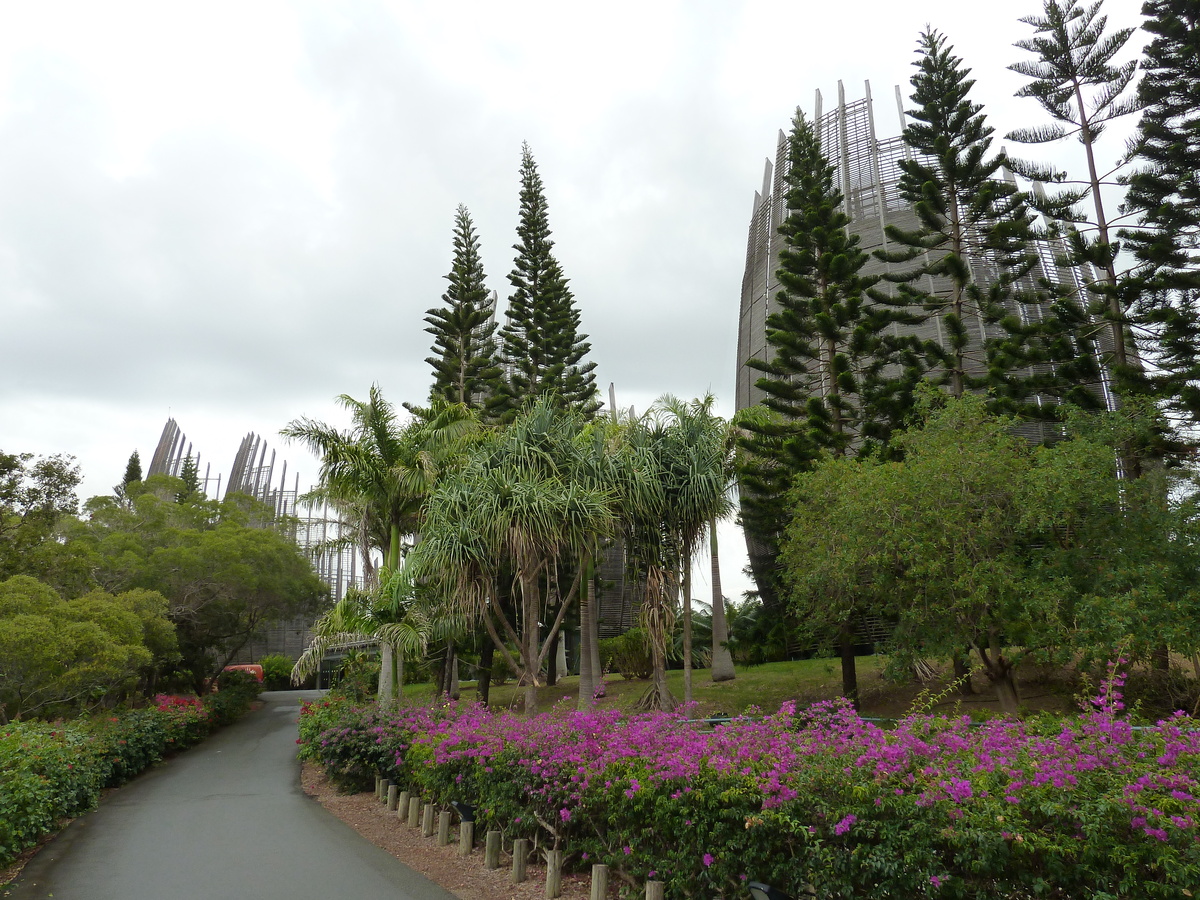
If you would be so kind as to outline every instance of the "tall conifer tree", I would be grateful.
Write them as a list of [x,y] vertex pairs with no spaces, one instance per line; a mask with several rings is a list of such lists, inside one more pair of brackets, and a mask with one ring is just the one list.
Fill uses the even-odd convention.
[[1149,376],[1153,392],[1173,413],[1194,425],[1200,415],[1200,230],[1200,7],[1192,0],[1149,0],[1143,5],[1144,29],[1153,36],[1142,59],[1143,76],[1138,85],[1138,98],[1143,110],[1133,148],[1137,169],[1128,179],[1129,186],[1123,210],[1138,214],[1139,226],[1120,233],[1139,263],[1134,275],[1141,293],[1142,319],[1157,338],[1154,369]]
[[[1008,139],[1038,145],[1076,136],[1084,148],[1087,175],[1072,180],[1078,186],[1032,201],[1051,221],[1086,224],[1084,229],[1068,229],[1073,265],[1091,265],[1100,275],[1089,285],[1088,312],[1107,323],[1106,366],[1118,389],[1127,389],[1141,379],[1142,371],[1129,331],[1129,313],[1138,298],[1123,285],[1116,260],[1119,250],[1114,225],[1105,206],[1101,187],[1110,182],[1112,173],[1101,170],[1096,144],[1110,122],[1138,110],[1139,100],[1127,93],[1136,72],[1136,60],[1119,63],[1115,60],[1135,29],[1125,27],[1106,34],[1107,18],[1100,14],[1101,3],[1080,4],[1078,0],[1044,0],[1043,14],[1024,17],[1020,21],[1034,28],[1036,36],[1016,42],[1016,46],[1035,55],[1008,67],[1031,80],[1016,95],[1035,98],[1052,119],[1052,124],[1010,131]],[[1068,173],[1022,160],[1009,160],[1015,171],[1035,181],[1063,183],[1069,180]],[[1082,213],[1077,205],[1084,200],[1090,203],[1091,214]]]
[[941,339],[925,341],[923,348],[934,377],[955,397],[1002,382],[996,337],[985,339],[980,332],[1003,321],[1017,284],[1027,277],[1037,262],[1029,249],[1032,221],[1022,195],[1011,181],[1001,178],[1006,161],[1004,154],[989,155],[993,135],[980,106],[969,99],[974,81],[939,31],[927,31],[920,36],[916,73],[911,77],[913,108],[907,111],[911,120],[903,132],[904,139],[917,153],[899,162],[902,172],[898,189],[917,214],[918,228],[910,230],[888,225],[886,235],[900,250],[876,253],[887,262],[916,265],[885,277],[897,284],[897,300],[925,322],[936,317]]
[[434,336],[433,355],[426,360],[433,368],[434,380],[430,396],[473,407],[483,406],[490,386],[498,378],[501,370],[496,364],[494,333],[496,328],[494,302],[486,286],[478,239],[467,208],[461,204],[456,211],[454,233],[454,256],[451,271],[445,276],[450,285],[442,298],[443,306],[428,310],[425,320],[429,325],[425,330]]
[[[763,373],[755,385],[766,394],[763,404],[769,412],[744,415],[738,423],[749,435],[742,445],[743,521],[754,537],[775,554],[789,515],[786,494],[796,473],[810,467],[821,455],[845,456],[866,451],[887,440],[895,423],[895,396],[911,389],[917,376],[910,365],[884,379],[885,369],[899,354],[887,335],[888,327],[905,316],[886,304],[872,303],[866,293],[878,279],[860,274],[869,257],[859,247],[859,236],[848,231],[850,221],[835,181],[833,166],[824,155],[815,129],[798,109],[789,135],[787,217],[779,228],[785,244],[777,273],[782,289],[776,297],[777,311],[768,316],[766,338],[775,355],[771,360],[749,360],[749,366]],[[852,623],[846,622],[841,635],[844,694],[853,700],[857,695]]]
[[503,379],[497,383],[497,396],[491,407],[495,416],[509,422],[530,399],[547,394],[557,397],[562,406],[580,410],[590,417],[599,409],[594,373],[595,363],[586,361],[590,348],[586,334],[579,334],[580,316],[567,280],[551,251],[553,247],[543,184],[527,143],[522,149],[519,237],[514,268],[508,277],[514,289],[500,334],[500,358],[505,371]]

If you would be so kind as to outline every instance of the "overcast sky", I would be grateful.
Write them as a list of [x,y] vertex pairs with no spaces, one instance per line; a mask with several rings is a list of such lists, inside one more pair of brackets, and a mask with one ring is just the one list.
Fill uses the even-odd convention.
[[[166,420],[172,416],[214,469],[227,473],[241,437],[254,430],[280,450],[305,487],[317,471],[314,459],[278,438],[279,428],[300,415],[344,425],[336,394],[364,397],[374,381],[393,402],[425,400],[431,379],[423,314],[441,301],[456,205],[467,205],[479,230],[489,283],[505,301],[513,261],[521,142],[529,142],[545,184],[556,253],[573,287],[602,387],[615,382],[618,404],[642,409],[664,391],[689,399],[712,390],[724,415],[732,413],[737,317],[749,215],[765,160],[798,104],[810,114],[818,88],[829,110],[841,78],[852,101],[871,80],[881,137],[899,133],[892,86],[907,88],[918,33],[930,22],[946,33],[978,80],[974,93],[998,132],[1043,121],[1036,103],[1011,97],[1023,80],[1004,66],[1026,55],[1010,45],[1032,31],[1017,18],[1040,11],[1040,1],[977,3],[960,0],[811,2],[384,2],[30,3],[3,0],[0,19],[0,450],[75,454],[85,477],[81,496],[110,492],[135,448],[147,464]],[[723,552],[727,595],[739,595],[744,552],[729,529]],[[1111,24],[1138,25],[1141,0],[1106,0]]]

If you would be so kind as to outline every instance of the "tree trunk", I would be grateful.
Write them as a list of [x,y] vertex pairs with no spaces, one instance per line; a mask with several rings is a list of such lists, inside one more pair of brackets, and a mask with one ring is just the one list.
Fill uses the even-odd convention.
[[489,703],[493,660],[495,652],[495,647],[489,637],[483,643],[481,651],[476,683],[478,700],[485,708]]
[[[955,679],[958,684],[958,690],[961,696],[971,696],[975,694],[974,688],[970,676],[970,668],[964,660],[961,653],[952,656],[953,674]],[[969,647],[967,651],[969,654]]]
[[1154,648],[1151,653],[1151,663],[1153,670],[1161,672],[1168,672],[1170,668],[1170,656],[1169,647],[1164,644]]
[[525,670],[525,713],[531,713],[537,710],[540,625],[539,621],[540,605],[540,579],[535,575],[531,577],[522,574],[521,580],[523,619],[523,651]]
[[377,702],[381,708],[388,709],[395,706],[394,664],[394,654],[392,646],[386,642],[380,642],[381,654],[381,663],[378,687]]
[[593,665],[592,643],[593,632],[590,626],[593,615],[593,582],[590,573],[582,587],[580,598],[580,618],[579,683],[577,703],[577,709],[586,709],[593,705],[596,686],[596,674]]
[[556,685],[559,677],[559,655],[561,630],[553,636],[549,653],[547,659],[547,674],[546,683],[548,687],[552,687]]
[[591,611],[588,617],[587,626],[590,632],[590,642],[591,662],[594,680],[593,697],[604,697],[606,692],[603,667],[600,656],[599,643],[599,605],[596,600],[593,580],[589,578],[588,590],[591,601]]
[[854,631],[848,620],[841,626],[840,635],[840,650],[842,677],[842,686],[843,696],[849,701],[856,711],[859,707],[859,702],[856,665],[854,650]]
[[710,534],[710,558],[712,591],[712,648],[711,677],[713,682],[721,682],[735,679],[734,665],[728,646],[728,629],[721,583],[716,520],[712,519],[709,524]]
[[995,628],[988,628],[988,647],[986,653],[981,646],[979,652],[984,664],[986,674],[994,689],[1002,710],[1015,717],[1019,716],[1019,694],[1014,675],[1012,663],[1003,656],[1003,651]]
[[684,702],[691,703],[693,699],[692,684],[692,624],[691,591],[692,578],[690,554],[686,554],[684,559],[683,578],[683,662]]

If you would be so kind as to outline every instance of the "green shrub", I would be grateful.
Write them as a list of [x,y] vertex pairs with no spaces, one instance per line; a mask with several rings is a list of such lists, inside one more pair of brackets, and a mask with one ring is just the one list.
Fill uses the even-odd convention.
[[629,680],[644,680],[650,678],[653,669],[648,638],[644,629],[631,629],[620,636],[599,641],[599,648],[602,664],[606,671],[616,671]]
[[248,672],[235,670],[223,672],[217,681],[218,691],[203,698],[204,705],[213,721],[214,728],[230,724],[238,719],[247,712],[263,688],[255,676]]
[[263,668],[264,680],[264,689],[269,690],[288,690],[291,686],[291,674],[294,663],[291,658],[283,654],[272,654],[261,657],[257,662]]
[[223,679],[226,688],[204,700],[161,694],[154,698],[155,706],[56,723],[16,722],[0,727],[0,868],[8,864],[17,854],[57,827],[61,821],[94,808],[103,788],[118,786],[170,754],[186,748],[205,738],[219,724],[230,722],[247,709],[258,692],[258,683],[252,676]]

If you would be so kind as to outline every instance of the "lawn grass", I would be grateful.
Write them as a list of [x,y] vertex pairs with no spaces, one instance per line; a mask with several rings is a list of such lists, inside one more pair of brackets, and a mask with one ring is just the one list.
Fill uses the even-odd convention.
[[[693,687],[696,715],[739,714],[749,711],[774,712],[785,700],[797,700],[801,705],[839,696],[841,688],[840,662],[834,659],[808,659],[737,668],[733,681],[713,683],[708,669],[693,670]],[[606,695],[597,701],[597,707],[631,710],[651,686],[650,680],[627,680],[618,673],[606,676]],[[560,703],[576,704],[579,676],[565,676],[552,687],[540,687],[538,694],[539,709],[548,710]],[[866,698],[880,695],[886,685],[879,675],[884,660],[876,655],[857,659],[860,688]],[[495,710],[523,708],[524,689],[511,680],[503,685],[492,685],[489,705]],[[431,684],[405,684],[405,697],[418,702],[429,699],[433,691]],[[669,670],[667,674],[668,687],[680,702],[684,695],[682,670]],[[475,699],[475,682],[462,682],[461,699]]]

